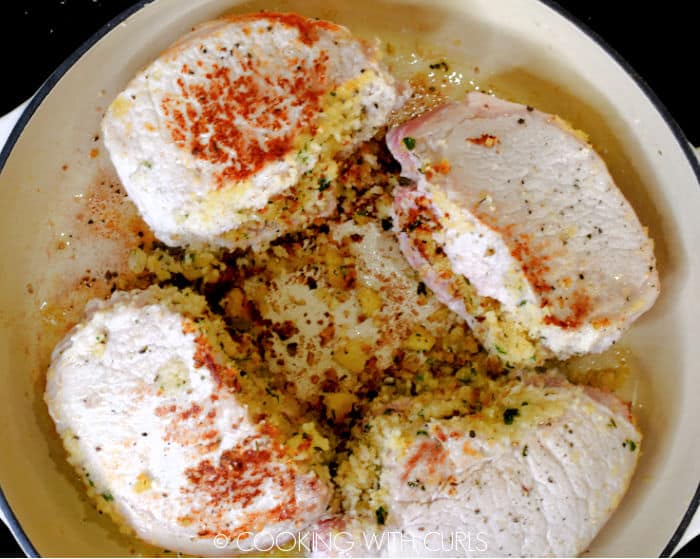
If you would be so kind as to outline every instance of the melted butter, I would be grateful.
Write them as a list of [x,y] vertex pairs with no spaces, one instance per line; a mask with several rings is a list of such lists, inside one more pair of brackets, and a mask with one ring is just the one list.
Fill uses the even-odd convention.
[[630,362],[631,352],[630,348],[616,345],[600,354],[591,354],[572,358],[560,366],[568,379],[575,384],[584,384],[610,391],[617,392],[623,388],[633,373]]

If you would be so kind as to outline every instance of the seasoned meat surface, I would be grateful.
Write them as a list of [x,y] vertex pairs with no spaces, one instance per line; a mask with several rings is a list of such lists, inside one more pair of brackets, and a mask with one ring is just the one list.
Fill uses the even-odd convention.
[[387,557],[432,556],[574,556],[584,551],[619,503],[628,488],[639,454],[641,436],[633,423],[628,407],[611,394],[595,389],[572,385],[555,373],[527,375],[502,384],[490,404],[477,413],[464,414],[464,401],[473,401],[473,388],[466,386],[447,387],[433,394],[404,398],[375,407],[374,414],[367,416],[343,474],[347,476],[344,503],[351,514],[323,519],[315,528],[319,533],[316,555],[382,556]]
[[[242,366],[253,367],[254,358],[245,347],[231,340],[211,317],[203,299],[190,291],[153,289],[115,294],[110,301],[94,301],[85,320],[71,331],[55,351],[49,372],[45,397],[51,415],[68,451],[69,459],[81,475],[99,508],[112,516],[122,527],[159,547],[197,555],[227,554],[250,548],[252,540],[261,546],[288,538],[317,519],[324,511],[330,496],[329,488],[285,435],[288,419],[275,410],[274,403],[248,376]],[[221,350],[222,345],[235,354],[241,365],[226,357]],[[228,545],[216,545],[224,538]]]
[[102,125],[104,140],[117,171],[128,193],[158,238],[169,245],[259,246],[273,238],[310,222],[311,218],[327,215],[335,208],[333,189],[327,188],[336,173],[335,157],[347,154],[381,127],[397,99],[393,78],[379,65],[375,50],[338,25],[293,14],[259,13],[227,17],[203,24],[178,41],[132,80],[109,107]]
[[582,135],[555,116],[479,93],[470,93],[464,103],[451,103],[391,130],[386,138],[390,149],[402,166],[402,174],[416,181],[414,187],[396,189],[395,204],[400,242],[409,261],[418,269],[439,298],[468,321],[487,348],[513,362],[539,361],[552,356],[563,358],[576,354],[602,351],[616,341],[635,319],[651,307],[660,291],[652,241],[610,175],[604,163]]

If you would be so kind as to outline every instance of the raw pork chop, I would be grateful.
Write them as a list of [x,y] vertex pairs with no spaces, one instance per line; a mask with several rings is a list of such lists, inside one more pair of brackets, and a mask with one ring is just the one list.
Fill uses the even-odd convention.
[[412,556],[574,556],[585,550],[624,496],[638,460],[641,436],[632,421],[628,407],[611,394],[595,389],[572,385],[556,374],[532,374],[511,380],[490,392],[490,402],[475,412],[474,403],[484,399],[484,389],[461,385],[377,406],[360,427],[349,458],[339,471],[346,515],[322,520],[316,527],[316,555],[332,555],[401,557]]
[[618,339],[631,323],[652,306],[660,290],[652,241],[610,175],[602,159],[579,133],[555,116],[479,93],[470,93],[465,102],[448,104],[389,131],[386,141],[402,167],[402,174],[416,181],[414,187],[395,190],[396,227],[404,254],[442,301],[467,320],[487,349],[512,363],[538,363],[548,358],[603,351]]
[[[85,321],[72,330],[54,352],[44,397],[70,459],[100,508],[130,532],[159,547],[197,555],[227,554],[283,541],[316,520],[324,512],[331,493],[327,485],[285,435],[293,419],[283,416],[284,400],[277,404],[241,367],[254,367],[254,356],[226,335],[223,323],[212,317],[203,297],[186,290],[152,288],[146,291],[118,292],[108,301],[93,301]],[[234,354],[241,366],[223,353],[222,347]]]
[[171,47],[135,77],[110,106],[102,123],[104,140],[123,185],[158,238],[169,245],[260,246],[279,235],[309,224],[315,218],[330,214],[335,208],[333,181],[337,172],[335,158],[347,154],[363,141],[373,136],[397,101],[394,79],[379,65],[376,49],[353,37],[345,27],[293,14],[263,13],[230,16],[201,25]]

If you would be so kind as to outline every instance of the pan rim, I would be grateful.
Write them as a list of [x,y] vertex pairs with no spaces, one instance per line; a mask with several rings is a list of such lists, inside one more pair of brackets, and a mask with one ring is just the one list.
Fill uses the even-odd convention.
[[[667,108],[640,74],[604,39],[584,22],[570,13],[554,0],[537,0],[573,25],[604,50],[636,84],[652,104],[671,131],[690,165],[700,187],[700,163],[684,133]],[[60,80],[75,63],[79,61],[86,52],[116,26],[155,0],[138,0],[135,4],[118,14],[94,33],[54,70],[34,95],[13,128],[0,154],[0,173],[1,173],[17,140],[36,110]],[[0,509],[6,520],[9,530],[27,557],[40,557],[12,510],[0,486]],[[700,504],[700,479],[694,494],[678,526],[661,552],[659,557],[670,557],[683,536]]]

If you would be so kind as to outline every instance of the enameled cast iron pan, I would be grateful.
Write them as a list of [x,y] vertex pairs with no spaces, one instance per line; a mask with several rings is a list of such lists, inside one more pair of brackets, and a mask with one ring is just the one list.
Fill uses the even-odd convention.
[[76,225],[87,210],[109,211],[110,200],[99,197],[99,186],[114,179],[110,164],[97,135],[104,108],[137,70],[195,24],[230,11],[266,9],[297,12],[340,22],[362,37],[378,36],[409,47],[431,50],[480,68],[479,80],[506,95],[560,115],[590,133],[592,142],[602,152],[618,183],[655,240],[662,285],[661,298],[623,339],[638,375],[631,394],[645,439],[639,467],[625,500],[592,545],[591,554],[620,556],[670,554],[681,539],[698,505],[700,472],[700,410],[696,403],[700,387],[700,311],[700,169],[688,143],[656,98],[612,51],[549,3],[536,0],[395,0],[322,1],[282,0],[240,3],[235,0],[160,0],[139,3],[100,31],[50,77],[23,113],[0,156],[0,252],[3,259],[0,292],[0,419],[2,505],[7,522],[27,554],[93,556],[156,551],[125,538],[87,502],[73,472],[69,468],[41,397],[51,349],[82,293],[81,274],[90,269],[87,279],[123,259],[129,227],[116,217],[114,231],[97,239]]

